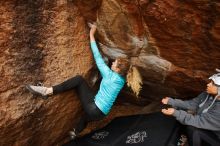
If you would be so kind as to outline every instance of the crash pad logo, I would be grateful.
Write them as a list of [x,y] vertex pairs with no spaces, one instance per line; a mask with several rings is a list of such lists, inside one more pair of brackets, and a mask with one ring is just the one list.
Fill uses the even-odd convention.
[[92,137],[94,139],[98,140],[103,139],[110,134],[109,133],[108,131],[104,131],[95,133],[94,134]]
[[127,136],[127,138],[126,143],[129,144],[143,143],[145,138],[147,137],[147,135],[146,131],[139,131],[141,132],[136,132],[136,133],[129,136]]

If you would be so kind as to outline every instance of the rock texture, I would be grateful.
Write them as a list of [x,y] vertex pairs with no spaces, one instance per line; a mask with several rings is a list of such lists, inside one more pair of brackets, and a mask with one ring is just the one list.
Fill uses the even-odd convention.
[[133,1],[123,0],[104,0],[97,12],[97,21],[99,28],[99,33],[100,45],[105,54],[111,58],[115,58],[119,56],[126,56],[130,57],[134,65],[138,66],[142,73],[145,82],[142,96],[153,97],[160,97],[164,95],[188,97],[189,96],[193,96],[205,88],[206,84],[205,80],[214,72],[215,68],[219,67],[220,53],[219,33],[220,3],[217,1],[179,1],[171,0],[166,2],[153,0],[137,0]]
[[[143,89],[141,93],[141,100],[137,100],[140,106],[144,100],[148,101],[153,100],[159,101],[162,96],[192,97],[205,88],[207,78],[210,74],[214,73],[214,69],[219,67],[220,57],[220,2],[216,0],[191,0],[181,1],[171,0],[167,1],[151,0],[61,0],[54,1],[52,0],[12,0],[6,1],[0,0],[0,75],[1,79],[0,86],[0,146],[46,146],[62,144],[69,131],[76,123],[82,111],[79,101],[75,92],[68,92],[52,97],[47,101],[32,97],[32,95],[25,90],[24,85],[30,83],[36,83],[40,81],[49,86],[59,83],[68,78],[79,74],[91,81],[92,77],[96,75],[96,71],[89,45],[87,21],[97,21],[98,29],[98,33],[96,37],[99,43],[99,47],[103,54],[111,60],[121,56],[126,56],[130,57],[133,65],[137,66],[143,75],[144,83]],[[122,92],[127,96],[132,95],[127,88]]]
[[31,94],[25,90],[24,85],[30,83],[34,84],[40,81],[49,86],[59,83],[66,79],[75,75],[80,74],[88,78],[90,75],[93,64],[89,46],[88,35],[88,31],[83,18],[80,14],[76,6],[71,2],[63,0],[56,1],[32,0],[25,0],[11,1],[0,1],[0,20],[1,24],[0,41],[0,60],[1,64],[0,69],[0,75],[1,79],[0,86],[0,145],[3,146],[7,145],[10,146],[14,145],[19,146],[44,146],[55,145],[68,135],[68,132],[78,120],[79,116],[82,112],[79,101],[73,92],[74,91],[51,97],[51,99],[46,101],[38,98],[33,98]]

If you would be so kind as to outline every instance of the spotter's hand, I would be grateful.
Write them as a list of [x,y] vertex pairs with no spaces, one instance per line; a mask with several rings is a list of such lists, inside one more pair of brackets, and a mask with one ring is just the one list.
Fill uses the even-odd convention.
[[174,108],[169,108],[167,109],[162,109],[162,113],[166,115],[173,115],[175,110]]

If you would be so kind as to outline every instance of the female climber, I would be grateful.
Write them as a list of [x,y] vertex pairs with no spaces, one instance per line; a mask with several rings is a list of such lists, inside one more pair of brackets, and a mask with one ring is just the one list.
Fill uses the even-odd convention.
[[70,133],[71,138],[74,139],[86,126],[89,121],[101,120],[103,118],[109,113],[116,98],[120,91],[123,87],[126,81],[128,86],[132,89],[137,96],[141,90],[142,81],[141,77],[138,71],[135,67],[131,67],[129,60],[126,58],[117,58],[112,64],[110,69],[104,61],[97,47],[94,35],[97,28],[95,24],[90,24],[90,43],[93,55],[97,66],[101,74],[102,78],[99,89],[97,93],[93,92],[93,91],[87,83],[82,76],[78,75],[67,80],[57,85],[50,87],[39,86],[27,85],[26,87],[32,94],[36,94],[45,99],[50,95],[53,95],[67,91],[75,89],[77,92],[83,108],[85,112],[85,115],[81,117],[79,122],[76,127]]

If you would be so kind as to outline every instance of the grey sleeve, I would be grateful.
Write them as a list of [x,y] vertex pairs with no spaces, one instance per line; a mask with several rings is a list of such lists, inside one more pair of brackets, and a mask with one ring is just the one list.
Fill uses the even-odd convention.
[[218,87],[218,92],[217,90],[218,93],[216,94],[220,96],[220,87]]
[[190,100],[185,101],[178,99],[169,98],[168,103],[170,105],[175,108],[179,108],[187,110],[196,110],[196,109],[201,102],[204,93],[201,93],[200,95],[195,98],[194,98]]
[[220,130],[220,112],[216,110],[217,111],[213,111],[209,112],[199,115],[193,115],[181,110],[175,110],[174,114],[173,116],[181,123],[185,125],[190,125],[195,127],[209,130],[218,131]]

